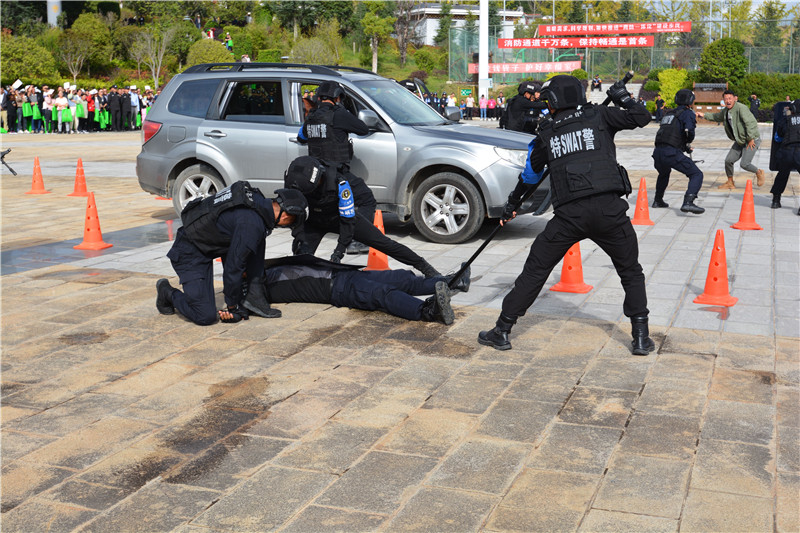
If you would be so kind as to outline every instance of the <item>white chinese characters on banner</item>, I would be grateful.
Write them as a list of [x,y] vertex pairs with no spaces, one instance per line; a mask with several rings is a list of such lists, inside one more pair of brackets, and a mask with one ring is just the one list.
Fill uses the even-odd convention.
[[[489,63],[489,74],[499,74],[504,73],[508,74],[521,73],[530,73],[569,72],[581,68],[581,61],[567,61],[563,62],[518,63]],[[468,67],[468,73],[473,74],[478,73],[478,63],[470,63]]]

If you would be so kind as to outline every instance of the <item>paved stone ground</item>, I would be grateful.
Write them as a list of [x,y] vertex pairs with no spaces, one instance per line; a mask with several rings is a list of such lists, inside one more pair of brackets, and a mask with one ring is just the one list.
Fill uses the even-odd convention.
[[[173,228],[171,204],[140,192],[131,163],[139,149],[138,134],[1,137],[19,177],[2,174],[2,527],[4,531],[297,531],[800,531],[800,253],[796,174],[780,211],[769,210],[768,185],[755,191],[755,216],[763,231],[739,232],[728,227],[737,220],[743,191],[718,192],[727,144],[719,127],[702,127],[695,146],[707,178],[699,199],[708,213],[693,218],[674,209],[649,210],[655,226],[637,226],[658,351],[644,358],[628,354],[629,326],[621,315],[621,290],[607,258],[588,241],[581,244],[585,281],[595,287],[588,295],[545,292],[513,332],[514,351],[500,352],[476,344],[477,332],[491,325],[534,237],[548,218],[520,217],[503,230],[476,263],[474,288],[453,298],[457,319],[453,326],[408,322],[383,314],[304,304],[282,305],[283,318],[199,327],[154,310],[155,279],[174,276],[164,256]],[[724,229],[731,291],[740,301],[730,309],[697,306],[690,301],[702,291],[716,229]],[[88,187],[95,193],[104,239],[115,246],[101,252],[76,252],[71,247],[81,241],[86,200],[71,197],[76,157],[83,157]],[[410,227],[388,218],[386,232],[418,250],[442,270],[455,268],[475,250],[491,227],[463,246],[424,243]],[[618,138],[619,159],[631,170],[634,186],[644,177],[652,196],[655,177],[649,158],[654,126]],[[33,155],[39,155],[48,195],[28,196]],[[270,256],[289,253],[289,235],[279,230],[267,241]],[[675,175],[666,200],[677,205],[687,182]],[[755,162],[767,167],[764,147]],[[321,254],[333,248],[333,240],[324,241]]]

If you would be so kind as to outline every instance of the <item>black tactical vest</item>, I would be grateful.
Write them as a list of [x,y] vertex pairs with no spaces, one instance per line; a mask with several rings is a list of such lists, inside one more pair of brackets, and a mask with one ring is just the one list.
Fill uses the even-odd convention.
[[332,163],[349,163],[352,157],[351,146],[348,135],[344,134],[343,138],[337,139],[334,129],[334,112],[339,107],[325,104],[310,112],[307,117],[305,132],[307,136],[310,156]]
[[660,126],[655,138],[655,146],[664,145],[671,146],[676,148],[682,150],[686,144],[686,139],[679,117],[687,107],[681,106],[665,114],[660,123]]
[[247,181],[239,181],[213,195],[202,199],[198,198],[187,204],[181,213],[181,217],[185,236],[204,254],[210,256],[217,256],[225,254],[230,244],[230,237],[220,232],[216,225],[217,218],[225,211],[235,207],[245,207],[255,210],[264,221],[266,227],[269,231],[273,224],[274,214],[267,213],[263,204],[264,196],[258,189],[252,188]]
[[780,146],[786,146],[800,143],[800,115],[786,117],[786,133]]
[[612,138],[601,115],[593,105],[587,104],[578,109],[549,121],[540,129],[538,142],[543,142],[547,151],[554,208],[580,198],[613,191],[621,195],[630,193],[630,184],[625,173],[618,166],[614,155],[615,149]]

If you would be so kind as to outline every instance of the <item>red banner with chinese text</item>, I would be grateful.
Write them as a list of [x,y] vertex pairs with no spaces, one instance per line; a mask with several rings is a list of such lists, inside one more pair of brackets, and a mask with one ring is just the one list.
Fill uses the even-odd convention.
[[539,35],[594,35],[630,33],[658,33],[681,32],[691,32],[692,21],[681,21],[679,22],[624,23],[580,24],[539,25],[538,28]]
[[650,35],[648,36],[614,37],[592,37],[570,38],[524,38],[502,39],[498,39],[498,48],[502,49],[515,48],[594,48],[617,47],[654,47],[654,36]]
[[[563,62],[518,63],[489,63],[489,74],[507,73],[509,74],[520,73],[526,73],[541,72],[545,73],[554,72],[569,72],[581,68],[581,61],[567,61]],[[478,63],[470,63],[468,66],[468,72],[473,75],[478,73]]]

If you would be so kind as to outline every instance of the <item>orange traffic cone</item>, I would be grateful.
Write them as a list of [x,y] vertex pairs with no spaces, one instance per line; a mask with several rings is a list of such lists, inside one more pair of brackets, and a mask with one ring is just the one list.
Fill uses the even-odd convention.
[[[703,294],[694,299],[693,302],[699,304],[705,304],[730,307],[734,305],[739,299],[731,296],[728,289],[728,280],[725,248],[723,230],[717,230],[704,290]],[[748,182],[749,187],[752,185]]]
[[579,241],[568,250],[563,260],[562,269],[561,280],[549,289],[553,291],[577,293],[586,293],[592,290],[592,286],[584,283],[583,278]]
[[[376,271],[389,270],[388,262],[388,258],[386,254],[370,247],[368,257],[368,262],[367,267],[363,270],[370,271]],[[375,214],[374,224],[381,232],[385,234],[383,222],[382,212],[378,209]]]
[[34,160],[33,176],[32,183],[32,189],[28,191],[24,194],[47,194],[51,192],[46,190],[45,190],[38,156],[36,156]]
[[650,219],[649,214],[648,200],[646,188],[646,183],[644,178],[641,178],[637,198],[634,217],[631,221],[632,224],[637,225],[654,225],[654,222]]
[[742,230],[762,230],[763,228],[755,222],[754,203],[752,188],[752,180],[747,180],[746,188],[740,213],[740,217],[738,222],[730,227],[732,228]]
[[84,171],[81,158],[79,158],[77,162],[76,176],[75,177],[74,191],[66,196],[81,197],[87,197],[88,195],[85,179]]
[[73,247],[74,249],[87,250],[100,250],[114,246],[108,243],[103,242],[101,230],[93,192],[88,193],[84,238],[82,243]]

